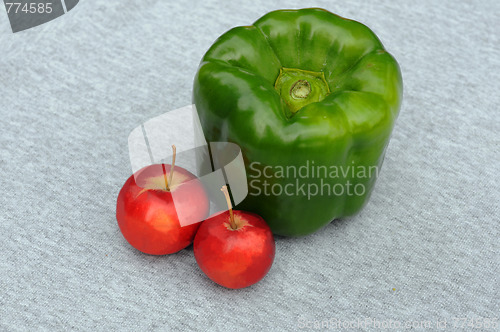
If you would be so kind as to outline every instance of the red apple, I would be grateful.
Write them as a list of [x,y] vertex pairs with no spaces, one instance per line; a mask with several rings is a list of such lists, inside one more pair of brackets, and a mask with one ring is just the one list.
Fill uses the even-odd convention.
[[270,228],[261,216],[254,213],[232,210],[226,185],[223,189],[228,203],[229,211],[213,215],[202,223],[195,237],[193,247],[196,260],[202,271],[212,280],[218,284],[228,288],[237,289],[247,287],[260,281],[269,271],[273,262],[275,254],[275,242]]
[[[203,186],[196,176],[181,167],[176,167],[166,164],[153,164],[138,171],[127,180],[119,193],[117,201],[116,216],[119,227],[126,240],[135,248],[145,253],[155,255],[163,255],[177,252],[191,244],[202,220],[209,214],[209,201]],[[174,158],[171,165],[175,165],[175,146],[174,151]],[[183,216],[180,223],[178,215]]]

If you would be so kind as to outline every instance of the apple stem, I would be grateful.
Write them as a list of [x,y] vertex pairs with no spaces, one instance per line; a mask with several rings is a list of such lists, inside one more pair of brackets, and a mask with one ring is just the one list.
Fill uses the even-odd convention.
[[228,207],[230,215],[230,225],[233,230],[237,229],[237,226],[234,219],[234,215],[233,213],[232,206],[228,190],[226,185],[224,185],[223,187],[222,185],[221,191],[224,193]]
[[170,172],[168,182],[166,178],[165,178],[167,182],[166,184],[167,186],[167,191],[170,191],[169,184],[169,182],[172,186],[172,182],[174,170],[175,165],[176,153],[176,149],[175,145],[172,145],[173,154],[171,168],[170,167]]
[[167,178],[165,165],[164,164],[160,165],[162,166],[163,174],[165,182],[165,190],[169,191],[168,179]]

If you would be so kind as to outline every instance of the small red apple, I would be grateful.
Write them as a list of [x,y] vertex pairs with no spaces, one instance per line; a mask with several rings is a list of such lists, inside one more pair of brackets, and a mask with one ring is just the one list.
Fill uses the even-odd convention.
[[228,288],[237,289],[247,287],[260,281],[269,271],[275,256],[275,244],[272,231],[263,218],[256,214],[242,211],[232,210],[227,186],[223,186],[222,190],[226,196],[229,210],[212,216],[203,222],[197,232],[193,245],[195,258],[202,271],[212,280],[218,284]]
[[[209,214],[209,201],[203,186],[196,176],[181,167],[175,167],[175,146],[173,146],[174,154],[172,165],[164,164],[156,164],[144,167],[129,178],[122,187],[117,200],[116,216],[119,227],[126,240],[135,248],[145,253],[155,255],[163,255],[177,252],[191,244],[202,220]],[[179,215],[183,217],[179,222]],[[175,194],[175,200],[171,196]]]

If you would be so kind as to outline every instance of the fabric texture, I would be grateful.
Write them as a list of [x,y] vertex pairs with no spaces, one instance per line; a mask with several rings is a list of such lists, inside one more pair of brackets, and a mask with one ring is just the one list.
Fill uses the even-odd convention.
[[[1,67],[0,74],[0,189],[0,331],[48,330],[113,330],[224,331],[295,330],[334,327],[335,322],[349,322],[351,330],[379,330],[375,322],[411,322],[418,331],[429,320],[428,330],[438,329],[437,323],[446,321],[448,331],[472,330],[453,325],[458,318],[500,318],[499,247],[500,83],[499,1],[306,1],[121,1],[82,1],[66,14],[41,26],[12,34],[6,12],[0,22]],[[250,24],[271,9],[321,7],[370,26],[401,66],[404,84],[404,99],[380,175],[369,203],[358,215],[336,221],[311,236],[299,238],[276,238],[276,259],[268,275],[259,283],[243,290],[229,290],[212,283],[197,266],[191,246],[175,255],[159,257],[145,255],[130,247],[121,234],[115,218],[116,197],[131,172],[127,143],[129,132],[149,119],[191,103],[192,84],[200,59],[216,38],[232,27]],[[182,127],[177,129],[179,142],[187,134]],[[373,324],[362,326],[351,325],[372,319]]]

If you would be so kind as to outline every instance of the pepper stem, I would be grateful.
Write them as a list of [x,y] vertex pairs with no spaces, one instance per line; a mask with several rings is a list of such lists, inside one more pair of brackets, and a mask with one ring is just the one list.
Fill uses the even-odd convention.
[[311,87],[310,83],[306,80],[297,80],[292,86],[290,90],[290,96],[294,99],[304,99],[308,97],[308,96],[311,92]]
[[311,103],[320,102],[326,98],[330,93],[328,82],[326,80],[324,72],[315,72],[292,68],[283,68],[280,69],[280,73],[275,82],[275,89],[288,107],[284,110],[285,114],[284,115],[289,119],[301,109]]
[[230,215],[230,225],[233,230],[237,229],[237,226],[234,219],[234,215],[233,213],[232,206],[230,198],[227,187],[225,184],[223,187],[222,185],[221,191],[224,193],[228,207]]

